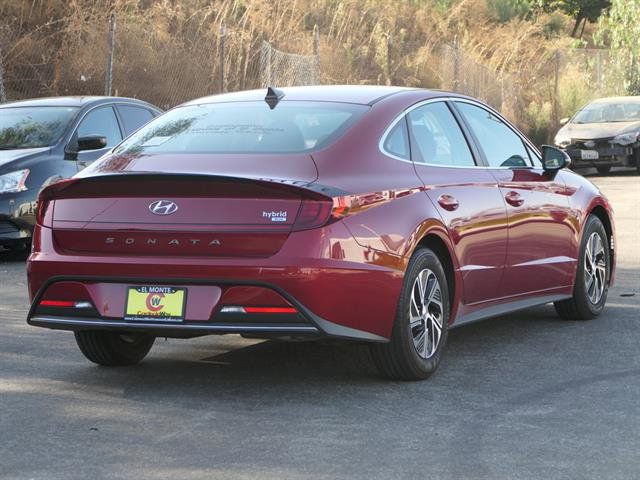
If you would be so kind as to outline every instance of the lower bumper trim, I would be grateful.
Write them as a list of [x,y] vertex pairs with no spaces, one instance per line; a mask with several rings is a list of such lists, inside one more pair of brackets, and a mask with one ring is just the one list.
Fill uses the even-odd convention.
[[238,323],[234,324],[205,322],[201,324],[187,323],[131,322],[89,318],[67,318],[52,316],[35,316],[28,319],[29,325],[60,330],[103,330],[134,331],[143,331],[161,336],[169,335],[173,333],[182,335],[187,334],[199,335],[233,333],[255,333],[281,335],[318,335],[322,333],[314,326],[306,324],[256,324]]

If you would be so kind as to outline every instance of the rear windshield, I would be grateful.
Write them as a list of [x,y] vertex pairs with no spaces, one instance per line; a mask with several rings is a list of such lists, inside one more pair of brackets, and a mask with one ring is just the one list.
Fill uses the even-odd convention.
[[640,121],[640,102],[628,103],[593,103],[588,105],[578,112],[572,122],[575,123],[600,123]]
[[70,107],[7,107],[0,109],[0,150],[44,147],[54,145],[61,137],[70,121],[75,117],[78,109]]
[[281,101],[272,111],[264,101],[192,105],[175,108],[152,121],[122,143],[114,152],[119,154],[136,153],[283,153],[306,152],[320,148],[331,143],[368,110],[368,106],[342,103],[320,102]]

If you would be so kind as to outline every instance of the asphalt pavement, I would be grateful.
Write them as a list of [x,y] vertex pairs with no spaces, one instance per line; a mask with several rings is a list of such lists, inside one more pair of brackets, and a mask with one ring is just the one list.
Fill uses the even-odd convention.
[[386,381],[376,376],[365,347],[326,343],[288,343],[249,341],[236,336],[208,337],[192,340],[158,340],[149,357],[138,367],[111,369],[93,366],[79,353],[71,334],[29,327],[24,323],[28,306],[24,257],[3,255],[0,259],[0,479],[310,479],[352,478],[357,479],[640,479],[640,177],[631,171],[590,178],[609,196],[616,212],[618,260],[617,283],[610,291],[606,310],[599,319],[587,322],[562,322],[549,305],[452,330],[442,367],[429,381],[407,383]]

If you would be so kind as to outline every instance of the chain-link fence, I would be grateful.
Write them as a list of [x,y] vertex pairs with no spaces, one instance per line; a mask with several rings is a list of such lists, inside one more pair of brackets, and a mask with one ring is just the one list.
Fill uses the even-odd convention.
[[[98,95],[103,93],[144,99],[163,108],[168,108],[191,99],[221,92],[269,86],[307,85],[323,83],[393,83],[456,91],[480,98],[501,111],[539,142],[548,141],[562,118],[573,113],[588,100],[600,96],[624,93],[622,77],[616,74],[606,50],[571,49],[545,53],[548,58],[540,58],[534,73],[498,71],[456,45],[439,44],[431,39],[429,44],[411,46],[413,59],[408,65],[398,63],[391,35],[383,34],[377,49],[371,49],[370,61],[376,62],[380,70],[375,79],[358,78],[351,66],[335,62],[331,50],[321,50],[318,28],[313,28],[306,41],[295,45],[298,53],[286,52],[290,44],[282,48],[251,28],[228,30],[218,18],[176,28],[149,28],[144,19],[133,16],[106,17],[97,14],[43,25],[39,30],[16,36],[0,26],[0,101],[55,95]],[[533,86],[537,95],[529,94]]]
[[[146,30],[144,23],[137,18],[109,18],[90,17],[77,20],[50,34],[51,43],[61,43],[63,48],[56,52],[45,52],[38,58],[21,56],[21,52],[34,50],[25,47],[32,41],[30,33],[17,40],[0,37],[0,53],[4,44],[15,46],[0,57],[0,68],[3,63],[7,65],[3,76],[0,69],[0,91],[2,101],[53,95],[118,95],[144,99],[163,108],[168,108],[191,99],[222,92],[268,86],[312,85],[320,83],[317,31],[314,35],[314,52],[307,55],[283,52],[261,38],[247,38],[244,32],[228,32],[223,23],[218,29],[203,25],[199,31],[185,30],[169,33],[155,29]],[[37,41],[46,42],[47,36],[39,35]]]
[[[625,94],[623,75],[613,67],[608,49],[566,49],[553,51],[545,58],[540,58],[535,78],[509,73],[496,71],[469,55],[456,45],[446,45],[439,46],[440,67],[439,74],[440,88],[466,94],[483,100],[498,110],[524,129],[540,143],[549,141],[559,126],[561,118],[570,116],[590,100],[600,97]],[[531,82],[535,82],[539,96],[526,105],[522,100],[527,97],[524,90],[530,88]]]
[[318,55],[304,55],[287,53],[276,49],[268,41],[263,41],[261,49],[260,64],[260,85],[263,87],[272,86],[315,85],[320,83],[319,59]]

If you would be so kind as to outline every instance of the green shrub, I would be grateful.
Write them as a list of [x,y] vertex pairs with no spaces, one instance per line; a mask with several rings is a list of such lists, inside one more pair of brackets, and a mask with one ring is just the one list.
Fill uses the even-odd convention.
[[561,14],[557,12],[553,12],[544,23],[543,32],[546,38],[550,38],[557,37],[563,34],[565,30],[565,17]]
[[501,23],[505,23],[517,18],[523,18],[528,16],[532,10],[532,5],[530,0],[487,0],[487,8],[494,19]]
[[556,133],[554,132],[550,132],[552,121],[552,106],[551,102],[547,101],[539,103],[533,100],[527,107],[525,111],[526,122],[528,123],[527,133],[530,139],[537,145],[541,145],[549,141],[550,136]]

